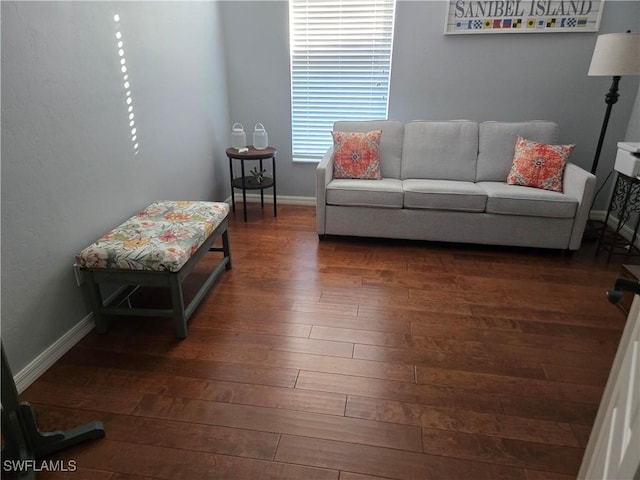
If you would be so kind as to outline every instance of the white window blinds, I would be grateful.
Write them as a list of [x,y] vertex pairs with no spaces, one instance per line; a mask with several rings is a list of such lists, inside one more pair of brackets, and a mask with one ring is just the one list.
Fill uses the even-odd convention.
[[292,144],[294,160],[319,160],[332,144],[331,131],[336,120],[359,120],[386,119],[387,113],[395,5],[395,0],[289,0],[290,14],[291,82],[292,96]]

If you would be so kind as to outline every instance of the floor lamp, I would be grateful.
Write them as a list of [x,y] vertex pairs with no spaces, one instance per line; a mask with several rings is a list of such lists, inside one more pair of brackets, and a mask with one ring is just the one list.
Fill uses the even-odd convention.
[[[594,158],[590,172],[595,175],[597,170],[600,156],[612,108],[619,98],[618,91],[619,82],[622,76],[635,75],[640,75],[640,34],[628,32],[599,35],[597,39],[588,73],[589,76],[612,76],[612,83],[609,91],[605,96],[606,109]],[[584,236],[585,239],[595,239],[597,235],[592,227],[588,226]]]

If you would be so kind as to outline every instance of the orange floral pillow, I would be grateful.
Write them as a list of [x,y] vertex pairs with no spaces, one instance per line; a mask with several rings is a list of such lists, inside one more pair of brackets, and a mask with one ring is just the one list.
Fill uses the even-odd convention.
[[381,130],[375,130],[364,133],[358,132],[332,132],[334,144],[334,171],[333,178],[340,179],[370,179],[377,180],[381,179],[380,164],[380,152],[379,145],[381,134]]
[[564,170],[569,157],[576,145],[549,145],[527,140],[519,136],[516,143],[512,166],[507,179],[508,184],[520,185],[553,191],[562,192],[562,183]]

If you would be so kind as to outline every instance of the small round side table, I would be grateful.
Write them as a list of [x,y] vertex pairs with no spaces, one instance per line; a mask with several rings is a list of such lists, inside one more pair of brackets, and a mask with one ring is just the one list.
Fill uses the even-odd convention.
[[[260,190],[261,202],[261,207],[264,208],[264,190],[268,188],[273,188],[273,201],[274,217],[277,217],[276,184],[276,167],[275,162],[277,150],[271,146],[261,150],[253,148],[253,146],[248,146],[248,151],[240,153],[237,148],[226,148],[226,154],[229,159],[231,189],[232,203],[232,209],[235,213],[235,189],[242,189],[243,201],[243,207],[244,221],[247,222],[246,190]],[[263,176],[261,183],[256,181],[254,176],[245,174],[245,161],[259,160],[259,170],[263,171],[263,160],[271,159],[272,167],[272,177]],[[239,177],[234,177],[233,160],[240,160],[241,174]]]

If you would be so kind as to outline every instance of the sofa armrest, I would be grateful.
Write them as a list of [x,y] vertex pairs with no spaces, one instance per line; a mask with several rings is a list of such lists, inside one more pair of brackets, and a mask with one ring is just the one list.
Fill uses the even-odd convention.
[[325,219],[326,197],[326,188],[333,176],[333,148],[330,148],[325,154],[318,165],[316,171],[316,211],[317,231],[318,235],[325,235]]
[[573,228],[569,244],[569,250],[578,250],[581,244],[583,235],[592,205],[596,182],[596,177],[591,173],[572,163],[568,163],[565,169],[563,181],[563,192],[567,195],[574,197],[578,201],[578,205]]

